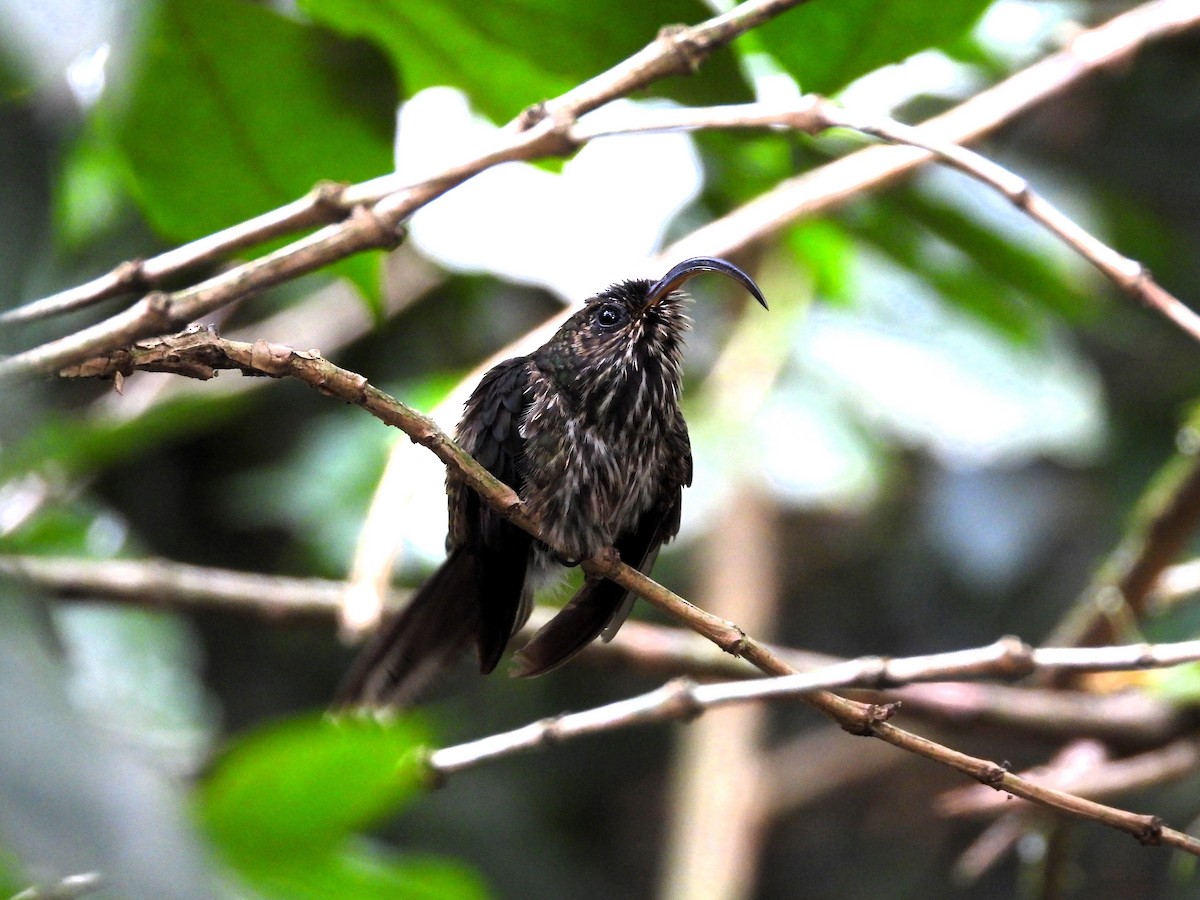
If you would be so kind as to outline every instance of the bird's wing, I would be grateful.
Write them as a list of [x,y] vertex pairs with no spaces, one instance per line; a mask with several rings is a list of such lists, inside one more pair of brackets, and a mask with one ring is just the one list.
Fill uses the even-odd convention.
[[[528,617],[531,599],[525,581],[533,539],[483,502],[475,492],[450,475],[448,486],[451,525],[450,544],[464,549],[473,560],[480,616],[476,634],[481,672],[488,673],[496,667],[512,634]],[[527,358],[514,358],[498,364],[485,375],[467,402],[457,436],[459,443],[493,475],[519,492],[521,488],[524,441],[520,433],[521,422],[530,401],[528,395],[529,371]]]
[[[599,636],[610,641],[627,617],[635,599],[626,589],[607,579],[589,577],[580,589],[554,618],[541,628],[515,656],[514,675],[524,677],[542,674],[562,665]],[[664,488],[657,503],[642,515],[634,529],[618,538],[615,545],[623,562],[647,574],[652,568],[660,548],[679,532],[683,487],[691,484],[692,461],[686,428],[681,427],[674,435],[676,468],[666,474]]]

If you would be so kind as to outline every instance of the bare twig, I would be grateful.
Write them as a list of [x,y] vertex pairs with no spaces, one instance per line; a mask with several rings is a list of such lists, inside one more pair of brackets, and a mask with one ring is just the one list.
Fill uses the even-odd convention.
[[937,158],[1000,193],[1018,209],[1058,237],[1078,254],[1091,263],[1122,291],[1163,315],[1195,339],[1200,341],[1200,316],[1155,282],[1142,264],[1116,252],[1036,193],[1025,179],[994,162],[966,148],[928,136],[924,130],[883,118],[867,118],[829,103],[821,104],[820,115],[827,127],[844,127],[893,143],[919,148],[933,153]]
[[[1023,773],[1023,777],[1079,796],[1098,799],[1128,793],[1193,775],[1200,767],[1200,739],[1187,737],[1147,752],[1115,760],[1103,756],[1089,761],[1087,765],[1060,764],[1050,765]],[[937,804],[939,811],[949,816],[974,816],[1012,810],[1014,805],[994,792],[979,791],[977,786],[947,792],[940,797]]]
[[1147,611],[1153,613],[1158,613],[1200,592],[1200,559],[1193,559],[1166,568],[1160,574],[1147,598]]
[[1027,686],[1013,686],[959,681],[938,683],[912,684],[886,693],[886,699],[901,701],[905,712],[939,724],[973,730],[985,725],[1016,731],[1041,738],[1060,739],[1091,737],[1111,741],[1125,747],[1156,746],[1188,730],[1192,722],[1189,712],[1163,698],[1141,691],[1100,694],[1079,690],[1056,690]]
[[[307,198],[180,250],[176,257],[167,259],[165,271],[174,272],[287,231],[326,220],[330,206],[348,205],[347,212],[369,208],[371,215],[331,225],[264,258],[242,265],[180,293],[148,295],[125,311],[80,332],[0,361],[0,378],[25,377],[54,370],[149,335],[164,333],[239,297],[369,248],[387,246],[403,221],[424,203],[497,163],[566,153],[575,147],[564,132],[580,114],[666,74],[687,71],[711,51],[800,0],[752,0],[693,28],[671,29],[634,57],[561,97],[527,111],[509,129],[500,146],[417,183],[406,182],[397,175],[385,176],[351,188],[319,186]],[[922,127],[926,137],[956,143],[976,137],[1090,72],[1122,61],[1148,41],[1200,22],[1200,15],[1187,0],[1155,0],[1077,37],[1071,46]],[[928,153],[908,149],[899,155],[870,157],[858,153],[785,184],[669,248],[669,255],[690,255],[695,245],[704,253],[729,253],[788,222],[888,181],[929,159]],[[106,297],[145,283],[156,267],[145,262],[125,265],[79,290],[35,303],[35,310],[75,308],[91,296]],[[823,180],[815,201],[808,179]]]
[[85,560],[68,557],[0,556],[0,573],[28,582],[66,597],[110,597],[139,604],[184,607],[197,606],[250,612],[272,618],[313,615],[329,615],[337,611],[343,582],[313,578],[287,578],[183,564],[161,559],[139,560]]
[[180,249],[174,257],[157,257],[153,262],[129,263],[79,289],[34,302],[9,319],[34,318],[75,308],[132,289],[140,289],[162,276],[325,220],[341,206],[349,219],[321,229],[262,258],[243,264],[182,292],[148,295],[125,311],[84,330],[0,361],[0,379],[50,373],[92,355],[111,351],[132,341],[178,328],[220,306],[361,251],[394,245],[402,223],[418,208],[480,172],[501,163],[563,154],[577,149],[563,134],[563,129],[582,114],[670,74],[690,74],[706,57],[739,35],[805,0],[751,0],[695,26],[664,28],[655,41],[624,62],[555,99],[530,107],[502,134],[496,146],[416,182],[399,175],[382,176],[354,187],[318,185],[308,197]]
[[9,324],[46,318],[79,309],[116,296],[144,291],[198,267],[215,264],[239,252],[273,239],[305,229],[343,220],[355,207],[344,200],[349,186],[330,182],[321,182],[304,197],[264,214],[144,260],[134,260],[120,264],[108,273],[88,282],[12,309],[0,314],[0,324]]
[[[1145,843],[1163,843],[1200,855],[1200,842],[1183,833],[1164,828],[1156,817],[1140,816],[1100,804],[1076,795],[1096,796],[1117,793],[1193,773],[1200,764],[1200,741],[1190,738],[1151,752],[1099,768],[1075,766],[1049,773],[1040,770],[1018,778],[999,765],[976,776],[983,785],[946,794],[939,805],[945,814],[962,815],[1010,808],[1001,792],[1107,824],[1135,835]],[[508,732],[434,751],[427,760],[435,777],[443,778],[486,761],[540,748],[601,731],[665,720],[688,720],[719,705],[783,694],[773,682],[804,690],[804,675],[729,684],[700,685],[682,678],[643,695],[582,712],[555,716]],[[887,727],[889,742],[900,746],[923,739],[882,722],[876,728]],[[937,744],[937,751],[927,754],[941,762],[957,756],[968,765],[968,758]],[[1069,783],[1061,783],[1069,773]]]
[[[906,712],[931,721],[961,726],[992,725],[1050,737],[1092,736],[1116,741],[1126,746],[1158,744],[1177,735],[1187,726],[1187,712],[1143,692],[1113,695],[964,683],[965,678],[1015,678],[1041,670],[1038,659],[1079,672],[1167,666],[1195,659],[1196,642],[1129,647],[1032,650],[1013,638],[1004,638],[992,645],[971,650],[906,658],[863,657],[852,661],[781,647],[772,648],[775,655],[823,686],[888,691],[887,700],[901,700]],[[345,582],[255,574],[183,564],[165,560],[82,560],[68,557],[0,556],[0,572],[65,598],[101,599],[181,609],[194,607],[252,614],[278,620],[301,616],[337,616]],[[723,653],[692,632],[630,620],[612,642],[592,644],[580,660],[602,661],[673,676],[736,679],[749,677],[754,671],[746,662]],[[522,632],[527,638],[559,610],[539,605]],[[405,591],[390,591],[386,606],[397,609],[409,594]]]
[[833,128],[845,128],[890,143],[920,149],[1001,194],[1015,207],[1048,230],[1094,266],[1126,294],[1163,315],[1195,339],[1200,340],[1200,316],[1155,282],[1144,265],[1115,251],[1036,193],[1026,179],[973,151],[934,136],[932,125],[913,127],[885,117],[869,117],[843,108],[820,97],[809,95],[789,104],[776,102],[677,110],[649,110],[633,114],[628,122],[608,123],[593,129],[586,120],[566,130],[572,142],[581,142],[605,135],[643,133],[676,130],[784,128],[814,134]]
[[[767,710],[757,704],[741,704],[712,712],[676,737],[671,768],[658,895],[663,900],[687,900],[702,896],[733,898],[750,896],[756,878],[756,862],[760,857],[770,790],[760,763],[768,728]],[[734,620],[753,633],[771,633],[777,615],[780,594],[778,555],[780,550],[773,503],[750,485],[737,485],[727,513],[706,537],[697,585],[699,604]],[[740,376],[749,383],[759,380],[753,367],[741,367]],[[753,385],[744,383],[736,395],[744,395]],[[743,418],[753,417],[752,407],[740,411]]]
[[[1045,58],[940,115],[920,123],[921,132],[927,138],[955,144],[971,143],[1099,70],[1124,64],[1148,43],[1200,25],[1200,8],[1191,0],[1152,0],[1076,35],[1066,48]],[[797,220],[819,214],[865,192],[889,185],[933,159],[931,152],[909,147],[876,147],[864,149],[779,184],[766,193],[684,237],[663,251],[660,258],[673,260],[695,255],[732,255]]]
[[[299,352],[263,341],[250,344],[222,340],[208,330],[198,329],[174,337],[161,339],[79,366],[80,374],[98,376],[130,372],[141,363],[160,369],[170,366],[200,377],[212,376],[219,365],[274,377],[294,377],[330,395],[361,407],[384,422],[404,430],[412,439],[433,452],[502,516],[543,541],[541,526],[529,516],[515,490],[499,481],[427,418],[373,386],[362,376],[337,367],[314,352]],[[1165,825],[1156,817],[1130,813],[1027,782],[996,763],[964,754],[888,723],[894,708],[858,703],[821,689],[804,695],[803,699],[853,734],[874,737],[957,770],[994,789],[1011,793],[1064,813],[1096,821],[1135,836],[1142,844],[1167,844],[1200,856],[1200,841]],[[768,646],[747,635],[736,625],[705,612],[623,562],[615,550],[610,548],[582,563],[585,571],[611,579],[716,643],[722,650],[741,656],[769,675],[799,675]],[[694,711],[693,693],[676,682],[650,703],[643,698],[625,702],[620,715],[635,722],[654,715],[657,707]],[[720,687],[734,698],[741,689],[736,685]],[[561,737],[561,726],[557,725],[548,732]]]
[[361,209],[345,223],[329,226],[263,257],[233,268],[192,287],[169,293],[155,292],[147,295],[125,310],[101,322],[59,339],[0,361],[0,379],[50,372],[92,355],[107,352],[149,335],[169,332],[236,300],[251,296],[267,288],[327,266],[337,260],[365,250],[395,247],[403,236],[399,224]]
[[[29,555],[0,555],[0,572],[64,597],[107,597],[127,602],[179,606],[211,606],[271,617],[294,615],[335,615],[344,581],[259,574],[175,562],[157,558],[138,560],[97,560]],[[988,678],[1017,679],[1046,670],[1082,672],[1124,671],[1163,668],[1200,660],[1200,641],[1085,648],[1032,648],[1016,637],[1008,636],[982,647],[911,657],[866,656],[851,660],[775,646],[770,651],[797,670],[822,670],[830,679],[825,686],[883,690],[924,682]],[[691,632],[631,621],[612,643],[599,643],[592,646],[590,655],[710,677],[739,678],[751,672],[744,663],[728,655],[705,652],[712,644],[699,642]],[[408,592],[392,592],[389,606],[400,606]],[[551,615],[549,607],[540,614]]]

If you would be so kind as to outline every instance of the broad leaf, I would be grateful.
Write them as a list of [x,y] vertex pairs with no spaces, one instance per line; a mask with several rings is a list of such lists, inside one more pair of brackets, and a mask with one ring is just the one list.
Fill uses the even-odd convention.
[[314,900],[329,897],[389,900],[434,900],[438,898],[480,898],[487,894],[477,876],[457,863],[420,858],[407,859],[374,846],[357,834],[402,808],[421,786],[424,769],[418,748],[425,738],[424,729],[410,719],[385,725],[363,720],[332,721],[310,717],[295,719],[257,732],[236,742],[197,790],[201,822],[224,860],[244,882],[269,897]]
[[[289,19],[257,4],[230,0],[162,0],[155,6],[125,82],[110,93],[100,114],[111,117],[112,137],[124,156],[134,194],[153,227],[172,240],[195,239],[298,198],[320,180],[361,181],[390,170],[396,96],[395,82],[386,61],[369,46]],[[377,292],[377,260],[367,272],[360,261],[343,271],[372,296]]]
[[423,768],[417,750],[424,737],[424,730],[408,721],[384,725],[353,719],[337,722],[305,717],[267,728],[241,739],[226,754],[200,789],[201,818],[209,833],[227,856],[248,866],[265,865],[273,858],[340,848],[351,835],[401,808],[420,786]]
[[[468,94],[474,106],[498,122],[506,121],[527,106],[557,95],[619,62],[652,41],[662,26],[682,23],[693,24],[712,15],[704,4],[690,0],[658,0],[652,3],[620,0],[598,4],[561,3],[556,0],[515,0],[503,3],[480,3],[461,0],[430,2],[419,0],[300,0],[300,7],[316,19],[346,33],[368,37],[387,50],[400,72],[409,95],[432,85],[453,85]],[[652,87],[652,91],[696,103],[736,102],[750,95],[729,51],[716,53],[694,77],[669,79]]]
[[935,4],[924,0],[812,0],[763,25],[755,34],[763,45],[798,82],[804,91],[828,94],[838,91],[855,79],[882,66],[901,61],[922,50],[955,40],[973,25],[991,0],[947,0]]

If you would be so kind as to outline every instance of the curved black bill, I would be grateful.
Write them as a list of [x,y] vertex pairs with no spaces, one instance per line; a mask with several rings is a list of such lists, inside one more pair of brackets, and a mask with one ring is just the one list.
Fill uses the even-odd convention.
[[766,309],[767,303],[758,287],[750,277],[738,267],[722,259],[706,257],[694,257],[683,261],[676,265],[662,278],[650,287],[646,299],[646,307],[654,305],[695,275],[707,272],[722,274],[738,282]]

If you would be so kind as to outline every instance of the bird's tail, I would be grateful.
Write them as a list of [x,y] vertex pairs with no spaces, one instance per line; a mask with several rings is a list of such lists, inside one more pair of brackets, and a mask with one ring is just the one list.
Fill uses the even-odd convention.
[[524,677],[540,675],[550,671],[565,663],[604,632],[608,639],[615,630],[607,631],[611,623],[617,627],[628,613],[631,599],[626,589],[607,579],[590,577],[583,586],[560,611],[535,634],[523,648],[514,655],[515,665],[512,670],[513,676]]
[[480,590],[474,557],[462,547],[453,551],[437,570],[414,595],[408,604],[387,621],[355,660],[340,687],[334,702],[334,710],[341,711],[358,708],[400,707],[411,704],[434,677],[459,657],[480,627]]

